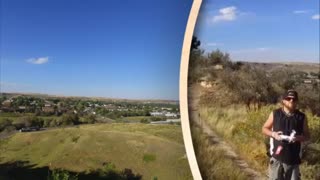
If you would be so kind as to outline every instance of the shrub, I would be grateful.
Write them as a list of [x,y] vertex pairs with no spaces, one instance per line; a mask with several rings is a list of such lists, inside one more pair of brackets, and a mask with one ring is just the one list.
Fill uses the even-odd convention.
[[154,154],[144,154],[143,159],[143,161],[149,163],[147,162],[152,162],[156,160],[156,155]]
[[54,170],[50,172],[49,170],[47,180],[78,180],[78,175],[71,174],[71,173],[65,170],[59,169],[54,169]]
[[97,120],[96,121],[96,116],[92,114],[88,114],[90,115],[85,116],[83,120],[83,123],[94,124]]
[[7,129],[5,128],[12,125],[12,124],[11,120],[7,118],[5,120],[4,118],[1,122],[0,120],[0,132],[4,130],[5,129]]
[[140,123],[150,123],[149,119],[145,118],[144,118],[140,120]]
[[73,136],[71,140],[73,141],[71,142],[77,143],[80,137],[81,136]]

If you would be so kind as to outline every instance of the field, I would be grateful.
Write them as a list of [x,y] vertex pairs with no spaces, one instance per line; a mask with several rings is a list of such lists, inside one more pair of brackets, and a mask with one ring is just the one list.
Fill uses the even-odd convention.
[[104,124],[84,125],[73,127],[26,133],[18,133],[7,139],[0,141],[0,166],[7,163],[16,162],[26,162],[34,168],[48,167],[52,169],[62,168],[72,172],[88,172],[93,171],[102,167],[104,163],[112,163],[118,169],[130,168],[136,174],[138,173],[142,175],[142,179],[150,179],[154,178],[163,179],[192,179],[187,160],[183,143],[181,126],[165,125],[135,124],[127,124],[117,123],[115,124]]

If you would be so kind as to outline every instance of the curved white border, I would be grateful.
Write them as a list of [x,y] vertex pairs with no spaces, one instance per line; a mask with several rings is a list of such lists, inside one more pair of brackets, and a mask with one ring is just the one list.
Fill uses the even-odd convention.
[[189,16],[188,22],[186,28],[183,45],[181,58],[180,73],[180,105],[181,117],[182,127],[184,142],[185,147],[189,163],[194,180],[202,180],[201,174],[198,166],[194,151],[191,134],[190,126],[189,122],[188,105],[188,95],[187,91],[188,85],[187,81],[188,77],[188,66],[189,62],[190,50],[194,29],[201,4],[203,0],[194,0],[192,6]]

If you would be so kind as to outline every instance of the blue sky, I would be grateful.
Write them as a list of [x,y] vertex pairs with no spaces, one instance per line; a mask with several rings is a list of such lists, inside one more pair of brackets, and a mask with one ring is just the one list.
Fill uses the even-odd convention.
[[185,29],[192,3],[192,0],[160,0],[156,1],[144,0],[126,0],[122,1],[112,0],[105,1],[101,0],[27,0],[1,0],[1,75],[0,80],[2,92],[28,92],[78,96],[87,96],[141,99],[178,99],[179,91],[179,76],[181,51]]
[[235,60],[262,62],[312,62],[319,63],[319,0],[259,0],[260,1],[244,0],[239,1],[233,0],[203,0],[195,31],[195,35],[199,38],[202,44],[201,48],[209,52],[215,49],[219,49],[230,54],[231,58]]

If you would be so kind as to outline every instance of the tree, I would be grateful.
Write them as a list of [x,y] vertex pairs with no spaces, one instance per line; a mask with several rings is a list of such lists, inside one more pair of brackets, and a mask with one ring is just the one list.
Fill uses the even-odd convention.
[[90,114],[84,117],[86,123],[90,124],[94,124],[97,120],[96,121],[96,116],[92,114]]
[[5,129],[7,129],[5,128],[12,125],[12,124],[11,120],[6,118],[7,119],[2,119],[4,120],[0,121],[0,132],[4,130]]
[[201,44],[200,40],[197,40],[199,39],[195,36],[192,37],[191,48],[191,52],[193,50],[197,50],[198,48]]
[[75,125],[80,124],[79,119],[79,117],[75,114],[71,114],[72,113],[68,114],[63,114],[58,124],[61,125]]

